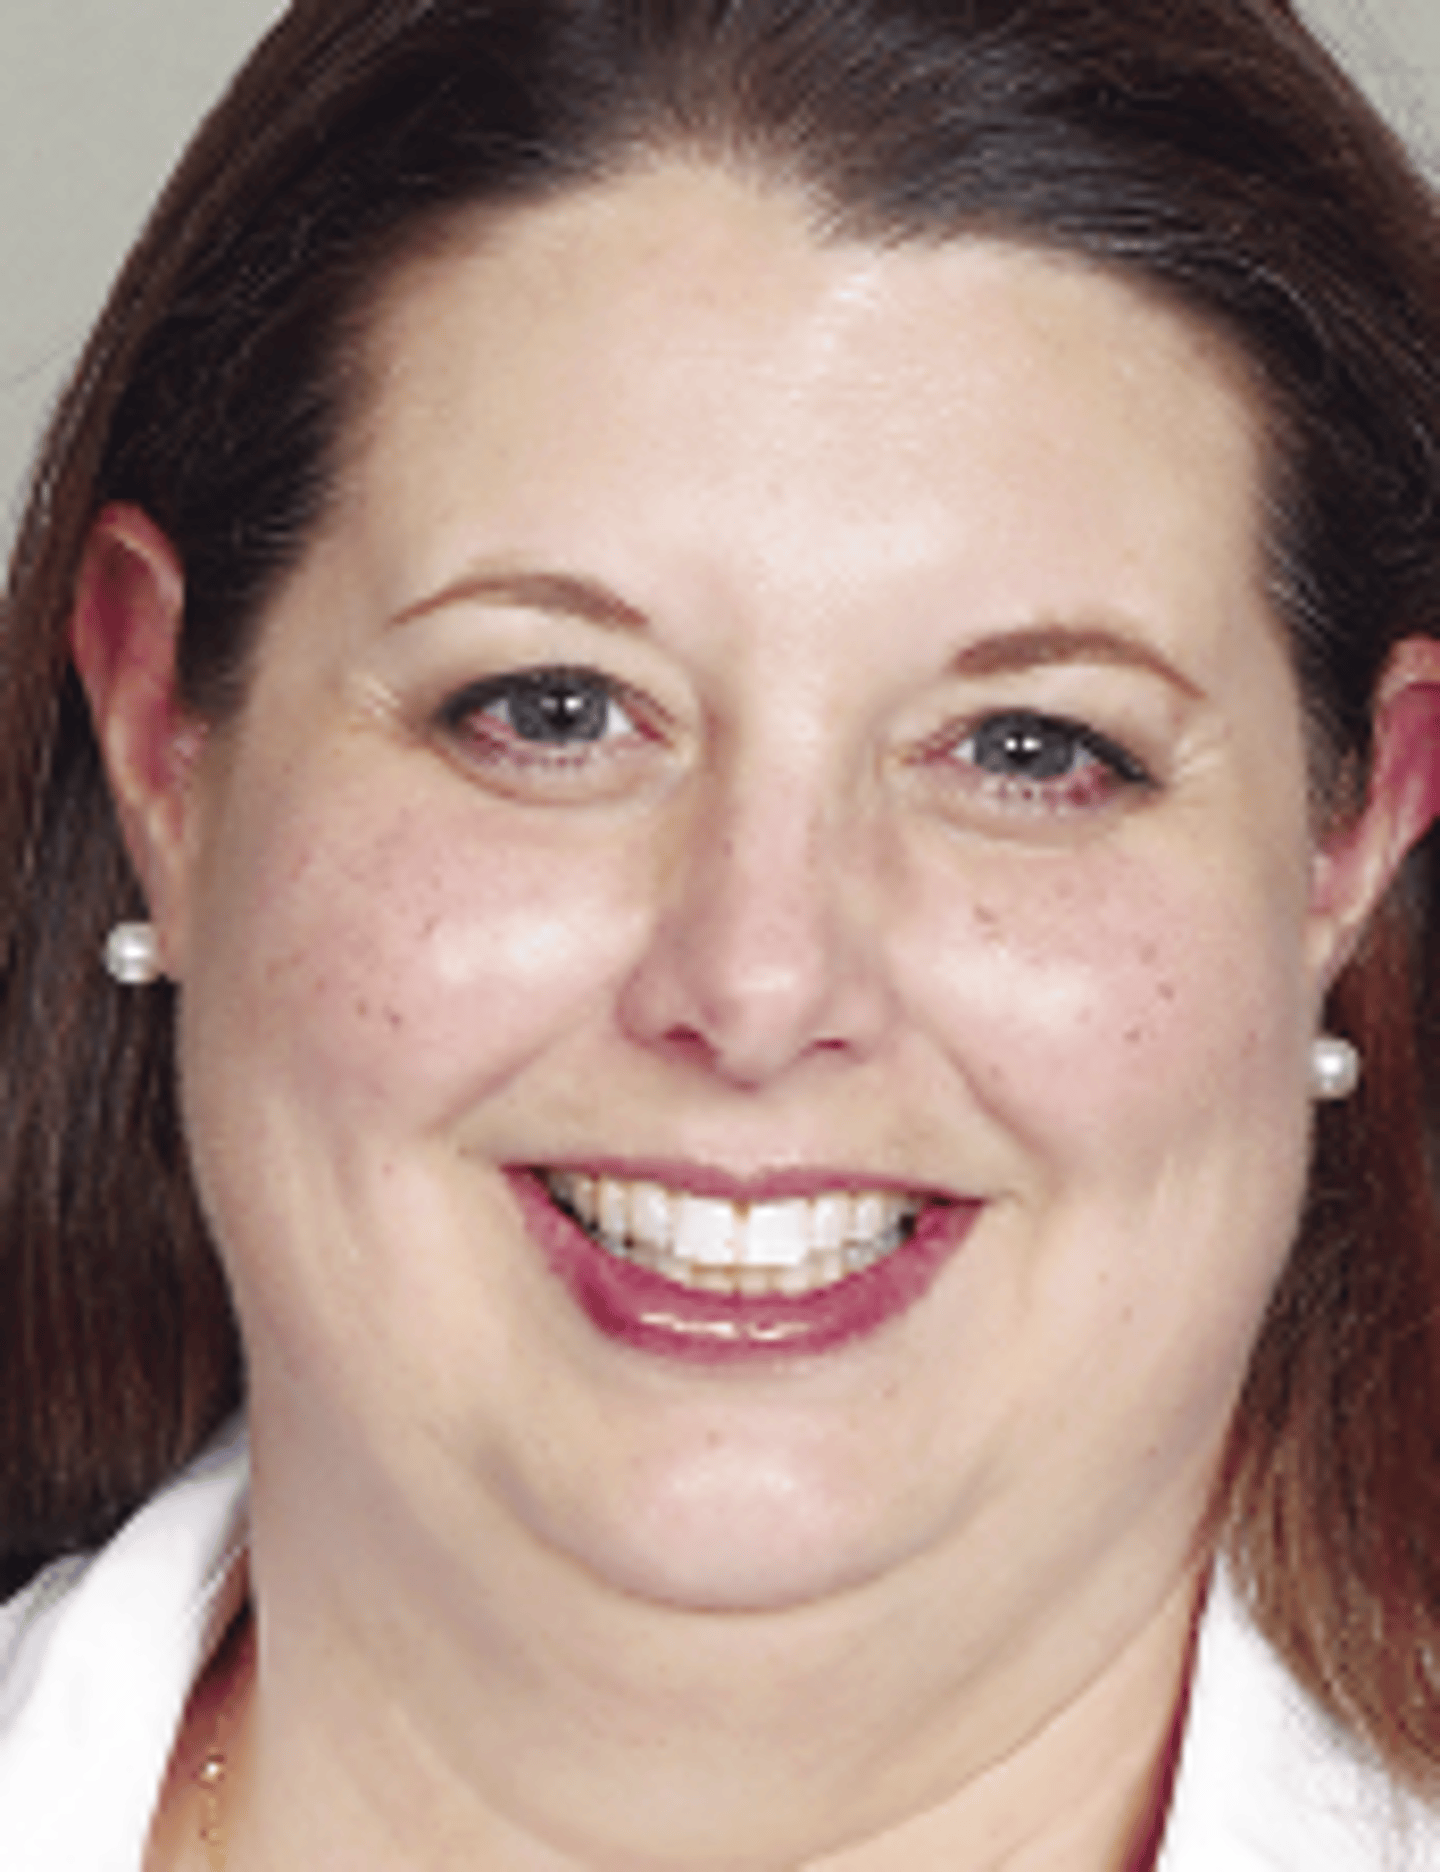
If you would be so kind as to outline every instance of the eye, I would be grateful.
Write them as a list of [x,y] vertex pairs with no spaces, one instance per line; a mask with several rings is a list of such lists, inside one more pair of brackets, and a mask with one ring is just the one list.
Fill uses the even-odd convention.
[[1017,709],[988,716],[946,751],[948,759],[972,771],[982,797],[998,804],[1053,810],[1076,810],[1106,804],[1125,788],[1149,788],[1153,783],[1146,769],[1126,750],[1089,727],[1068,719]]
[[518,671],[469,685],[444,704],[441,719],[449,731],[467,737],[483,750],[499,754],[510,748],[517,754],[543,759],[554,755],[581,754],[637,730],[610,679],[592,670],[559,667]]
[[532,805],[584,805],[616,800],[657,782],[673,769],[673,744],[667,716],[644,695],[601,671],[585,666],[549,665],[514,670],[468,683],[444,699],[430,716],[430,736],[468,775],[492,792]]

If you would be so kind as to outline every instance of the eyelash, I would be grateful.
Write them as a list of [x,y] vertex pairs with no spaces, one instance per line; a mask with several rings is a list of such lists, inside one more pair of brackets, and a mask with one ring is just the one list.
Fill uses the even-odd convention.
[[[480,757],[554,768],[576,765],[623,736],[613,732],[618,714],[625,733],[635,737],[643,732],[627,693],[610,679],[591,669],[557,666],[514,671],[468,685],[444,703],[438,720],[449,735],[465,740]],[[557,710],[555,704],[568,709],[568,722]],[[579,726],[581,732],[571,738],[566,729]]]
[[[983,800],[1002,808],[1058,813],[1096,809],[1110,803],[1117,793],[1129,789],[1153,789],[1155,781],[1143,764],[1121,746],[1080,722],[1035,711],[1019,709],[994,713],[981,719],[957,741],[951,735],[931,744],[929,752],[960,766],[968,766],[978,778],[976,788]],[[1008,772],[985,766],[987,759],[1018,761],[1022,764]],[[1024,771],[1026,758],[1034,771]]]
[[[443,705],[439,718],[445,733],[464,742],[471,757],[560,774],[583,766],[604,752],[623,749],[628,740],[648,738],[633,698],[609,677],[585,667],[547,666],[511,672],[466,685]],[[1151,790],[1155,783],[1145,766],[1123,747],[1081,722],[1033,710],[1011,709],[983,716],[957,740],[952,729],[928,743],[921,757],[973,775],[972,790],[997,810],[1059,814],[1099,810],[1125,790]],[[1020,762],[1012,771],[998,771],[986,762]]]

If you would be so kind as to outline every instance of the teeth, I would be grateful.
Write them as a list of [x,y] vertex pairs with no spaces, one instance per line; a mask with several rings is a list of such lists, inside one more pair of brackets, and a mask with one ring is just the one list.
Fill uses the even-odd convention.
[[882,1230],[885,1225],[884,1209],[886,1200],[878,1194],[862,1194],[855,1199],[854,1204],[852,1228],[847,1232],[847,1241],[863,1241],[872,1238]]
[[840,1249],[849,1236],[853,1204],[847,1196],[837,1193],[820,1197],[812,1204],[812,1238],[814,1247],[818,1250]]
[[611,1251],[633,1259],[687,1285],[721,1293],[804,1294],[866,1267],[902,1243],[922,1206],[918,1199],[886,1191],[828,1192],[815,1198],[741,1204],[674,1191],[652,1181],[633,1182],[550,1171],[544,1177],[551,1194]]
[[780,1268],[799,1267],[808,1257],[811,1245],[809,1206],[804,1200],[756,1204],[749,1209],[745,1226],[743,1257],[747,1265]]
[[608,1179],[602,1179],[597,1186],[593,1186],[595,1208],[588,1213],[579,1209],[580,1194],[577,1189],[572,1199],[577,1205],[577,1212],[588,1225],[596,1226],[607,1239],[619,1243],[628,1241],[630,1233],[629,1198],[626,1186]]
[[734,1251],[739,1232],[737,1215],[733,1205],[725,1201],[704,1199],[686,1195],[680,1199],[674,1246],[674,1252],[679,1259],[697,1265],[711,1267],[729,1267],[735,1264],[736,1256]]
[[674,1244],[671,1216],[671,1201],[667,1191],[659,1185],[651,1183],[638,1183],[629,1188],[629,1232],[632,1239],[659,1254],[670,1252]]

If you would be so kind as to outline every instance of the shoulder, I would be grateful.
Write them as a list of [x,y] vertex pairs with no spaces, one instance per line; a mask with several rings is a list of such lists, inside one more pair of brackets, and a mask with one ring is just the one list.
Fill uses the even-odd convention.
[[0,1864],[9,1872],[138,1872],[154,1802],[191,1684],[243,1594],[248,1454],[243,1427],[236,1419],[98,1554],[58,1561],[0,1610]]
[[1316,1872],[1440,1872],[1440,1812],[1404,1794],[1302,1690],[1249,1619],[1222,1567],[1213,1585],[1201,1627],[1187,1731],[1158,1872]]

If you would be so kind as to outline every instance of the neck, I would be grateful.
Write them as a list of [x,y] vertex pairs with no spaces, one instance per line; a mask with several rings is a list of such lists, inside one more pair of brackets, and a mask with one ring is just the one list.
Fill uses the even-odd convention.
[[483,1863],[494,1872],[822,1872],[1140,1872],[1181,1708],[1201,1569],[1181,1566],[1137,1618],[1132,1594],[1119,1621],[1100,1594],[1066,1601],[1065,1619],[1017,1652],[988,1656],[983,1643],[936,1644],[937,1630],[964,1632],[944,1579],[910,1578],[902,1593],[880,1585],[780,1614],[682,1612],[609,1593],[550,1553],[490,1547],[483,1581],[419,1551],[366,1545],[363,1518],[339,1541],[268,1478],[257,1460],[254,1567],[260,1640],[256,1690],[238,1734],[230,1782],[231,1872],[280,1863],[354,1871]]

